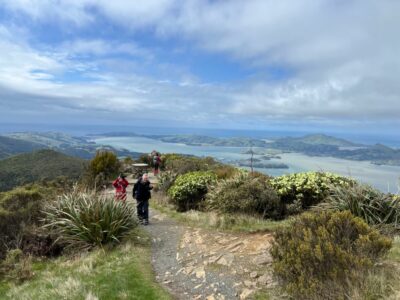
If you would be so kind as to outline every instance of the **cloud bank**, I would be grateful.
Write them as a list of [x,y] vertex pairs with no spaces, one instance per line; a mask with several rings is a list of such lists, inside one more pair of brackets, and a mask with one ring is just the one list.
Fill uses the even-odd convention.
[[[10,121],[23,115],[34,118],[47,113],[49,119],[70,118],[108,119],[118,121],[118,115],[127,121],[133,116],[176,121],[203,126],[220,119],[221,125],[257,120],[262,128],[273,122],[317,123],[335,125],[369,123],[396,123],[400,114],[400,59],[400,41],[397,37],[400,26],[400,2],[395,0],[314,1],[310,0],[188,1],[165,0],[131,1],[100,1],[2,0],[0,31],[0,117]],[[209,61],[209,57],[223,57],[219,81],[212,80],[211,71],[198,73],[193,66],[197,59],[200,65]],[[50,42],[46,30],[34,31],[48,26],[57,28],[57,37]],[[247,74],[230,81],[229,73]],[[108,30],[114,34],[104,34]]]

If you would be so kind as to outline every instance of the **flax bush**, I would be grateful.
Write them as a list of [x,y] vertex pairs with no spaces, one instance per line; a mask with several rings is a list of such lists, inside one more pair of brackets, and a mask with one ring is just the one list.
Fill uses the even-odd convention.
[[212,172],[196,171],[198,172],[191,172],[178,176],[173,186],[168,190],[168,194],[172,201],[178,211],[186,211],[192,209],[199,209],[200,205],[204,198],[208,190],[209,185],[216,182],[216,175]]
[[322,203],[318,206],[323,209],[337,210],[341,211],[345,210],[349,210],[352,214],[361,218],[370,225],[376,226],[385,231],[398,231],[400,228],[400,199],[393,195],[383,193],[368,185],[360,184],[359,184],[348,187],[332,187],[330,195],[325,203]]
[[56,233],[61,241],[71,248],[86,249],[96,246],[100,246],[109,243],[119,242],[130,230],[136,227],[138,223],[133,205],[127,202],[115,201],[113,197],[100,196],[94,192],[85,192],[73,191],[72,193],[66,194],[57,201],[47,206],[44,211],[45,215],[45,228],[49,228]]
[[363,275],[391,248],[391,240],[383,236],[377,231],[369,227],[361,218],[355,217],[348,211],[342,212],[321,212],[317,214],[307,213],[300,216],[290,228],[281,229],[276,232],[275,239],[271,252],[273,259],[273,267],[275,274],[287,291],[297,299],[344,299],[346,295],[354,284],[363,280]]

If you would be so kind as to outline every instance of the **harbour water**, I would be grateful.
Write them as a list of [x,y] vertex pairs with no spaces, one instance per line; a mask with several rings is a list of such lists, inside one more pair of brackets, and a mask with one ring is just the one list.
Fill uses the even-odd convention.
[[[396,166],[378,166],[366,161],[354,161],[328,157],[313,157],[298,153],[284,153],[280,155],[281,159],[272,159],[271,162],[275,162],[284,163],[290,167],[287,169],[256,169],[259,171],[274,176],[291,173],[309,171],[327,171],[354,178],[362,182],[367,183],[385,192],[399,193],[399,187],[400,167]],[[110,145],[117,148],[124,148],[131,151],[149,153],[154,149],[162,153],[176,153],[200,156],[210,156],[222,161],[231,161],[245,159],[251,157],[247,154],[242,154],[249,148],[235,147],[195,146],[190,146],[182,144],[166,143],[152,139],[140,137],[109,137],[105,138],[97,138],[92,141],[102,145]]]

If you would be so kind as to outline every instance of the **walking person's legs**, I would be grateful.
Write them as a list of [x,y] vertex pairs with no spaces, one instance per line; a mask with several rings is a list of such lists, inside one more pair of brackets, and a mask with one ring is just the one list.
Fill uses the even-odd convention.
[[144,222],[143,221],[143,207],[144,201],[137,201],[137,215],[140,223]]
[[149,201],[147,200],[148,201],[143,201],[143,219],[144,225],[148,225],[149,221],[148,218],[149,220]]

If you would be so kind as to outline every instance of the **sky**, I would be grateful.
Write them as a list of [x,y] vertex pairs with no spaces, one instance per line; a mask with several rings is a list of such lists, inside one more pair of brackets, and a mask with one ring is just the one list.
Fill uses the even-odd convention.
[[337,131],[368,133],[397,133],[400,123],[400,0],[216,0],[136,0],[0,0],[0,124],[45,124],[49,127],[63,125],[142,126],[297,130],[328,132]]

